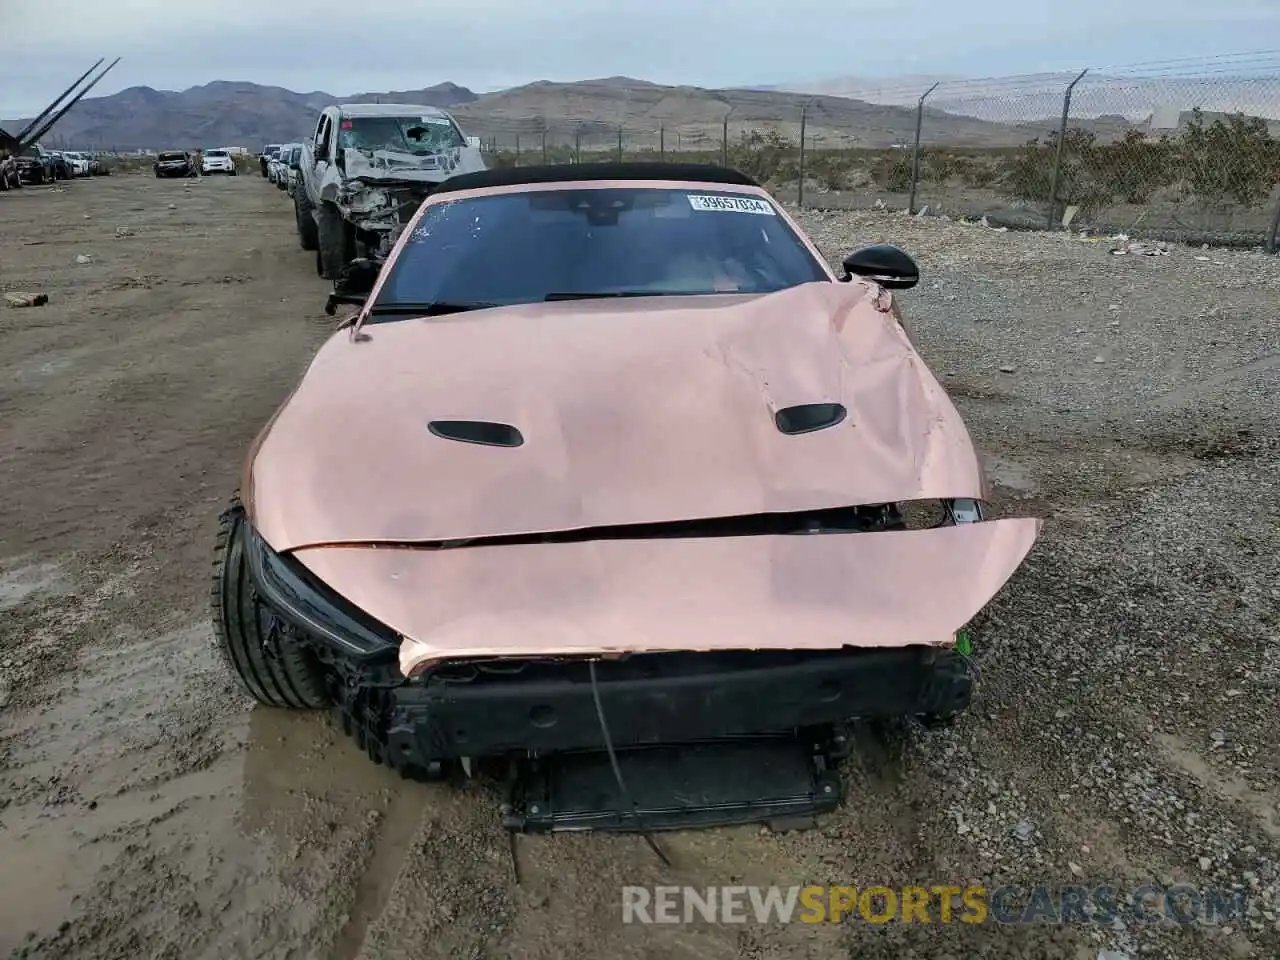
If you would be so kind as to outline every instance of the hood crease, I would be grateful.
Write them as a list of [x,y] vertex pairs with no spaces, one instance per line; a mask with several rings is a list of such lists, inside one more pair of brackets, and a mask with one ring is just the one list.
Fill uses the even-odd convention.
[[[967,429],[892,313],[879,309],[871,284],[813,282],[774,293],[540,303],[491,309],[451,317],[368,324],[363,343],[338,333],[321,347],[295,392],[270,425],[251,464],[255,525],[271,547],[282,552],[322,543],[434,541],[825,508],[913,499],[982,497],[982,475]],[[526,437],[520,448],[490,448],[438,439],[426,429],[432,419],[474,419],[510,423]],[[838,401],[849,413],[841,424],[803,435],[783,435],[773,417],[782,406]]]

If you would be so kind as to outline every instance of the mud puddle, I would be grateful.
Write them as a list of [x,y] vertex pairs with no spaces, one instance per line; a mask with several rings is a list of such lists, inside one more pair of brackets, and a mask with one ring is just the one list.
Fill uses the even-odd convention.
[[[321,716],[252,708],[230,685],[212,650],[208,625],[201,623],[149,638],[120,630],[80,656],[75,667],[50,688],[43,705],[8,717],[2,789],[7,799],[0,821],[0,955],[26,946],[32,955],[115,955],[143,932],[187,956],[226,957],[229,947],[212,924],[200,935],[198,918],[239,917],[245,955],[261,955],[262,942],[293,940],[299,929],[326,930],[344,957],[357,955],[369,920],[380,911],[430,791],[374,766]],[[264,921],[270,903],[280,910]]]

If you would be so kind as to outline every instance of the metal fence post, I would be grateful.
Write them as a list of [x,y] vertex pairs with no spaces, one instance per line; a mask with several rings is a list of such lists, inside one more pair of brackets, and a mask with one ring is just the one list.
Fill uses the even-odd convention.
[[617,132],[617,162],[622,164],[624,151],[623,144],[623,127],[620,125]]
[[581,125],[575,131],[574,163],[581,163]]
[[732,106],[725,114],[722,121],[722,167],[728,167],[728,120],[729,116],[732,111]]
[[912,163],[912,171],[908,213],[912,215],[916,214],[916,202],[919,178],[923,110],[926,98],[936,89],[940,82],[938,81],[922,94],[918,100]]
[[1087,68],[1080,72],[1067,87],[1064,96],[1062,112],[1051,178],[1047,217],[1046,229],[1050,231],[1054,230],[1055,213],[1060,172],[1064,151],[1066,133],[1072,96],[1075,85],[1089,72]]
[[1274,212],[1265,239],[1265,248],[1266,252],[1273,255],[1277,253],[1277,234],[1280,229],[1280,199],[1277,199]]
[[518,132],[515,137],[515,147],[514,166],[520,166],[521,148],[521,140],[520,135]]
[[804,205],[805,170],[806,146],[806,130],[808,102],[802,108],[800,123],[800,145],[798,175],[798,183],[797,204],[798,208],[803,209]]
[[665,160],[665,127],[660,125],[659,134],[659,146],[660,160]]

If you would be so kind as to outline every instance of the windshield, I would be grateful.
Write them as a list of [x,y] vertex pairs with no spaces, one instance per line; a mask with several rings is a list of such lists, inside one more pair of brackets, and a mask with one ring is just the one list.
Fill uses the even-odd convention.
[[205,150],[204,155],[207,157],[224,157],[229,156],[225,150],[215,149]]
[[299,162],[301,158],[301,152],[302,150],[301,146],[294,146],[290,152],[289,157],[289,164],[295,164]]
[[393,264],[372,311],[392,320],[395,304],[504,305],[585,296],[764,293],[831,278],[769,201],[752,195],[726,193],[711,187],[697,190],[644,188],[567,189],[496,195],[445,202],[428,207]]
[[339,146],[344,149],[353,149],[367,153],[382,150],[425,156],[452,148],[466,146],[463,137],[447,117],[436,116],[410,117],[361,117],[344,119],[341,124]]
[[170,161],[185,160],[186,158],[185,153],[181,152],[164,152],[159,155],[158,160],[161,161]]

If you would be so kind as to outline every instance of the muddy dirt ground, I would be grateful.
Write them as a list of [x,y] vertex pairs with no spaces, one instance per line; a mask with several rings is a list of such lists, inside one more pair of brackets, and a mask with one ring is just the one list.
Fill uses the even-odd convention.
[[[816,239],[835,258],[859,241],[897,240],[919,255],[925,280],[903,299],[922,348],[991,457],[1001,512],[1036,513],[1048,522],[1032,557],[989,610],[977,633],[980,697],[959,727],[930,733],[907,727],[859,731],[846,772],[849,800],[816,831],[772,835],[755,828],[667,836],[674,867],[664,867],[637,837],[520,838],[521,884],[515,882],[496,788],[477,782],[463,790],[404,782],[372,764],[323,717],[253,709],[222,673],[209,646],[208,590],[215,515],[236,486],[244,450],[330,332],[311,258],[298,248],[288,199],[257,176],[172,182],[131,175],[0,195],[0,292],[47,292],[48,306],[0,311],[0,955],[93,958],[653,958],[1099,957],[1271,957],[1280,949],[1280,766],[1277,425],[1280,420],[1280,263],[1257,254],[1174,248],[1164,257],[1112,256],[1103,245],[870,213],[804,215]],[[622,925],[622,884],[966,884],[1151,884],[1245,889],[1247,913],[1212,926],[1116,921],[1018,927],[998,924]]]

